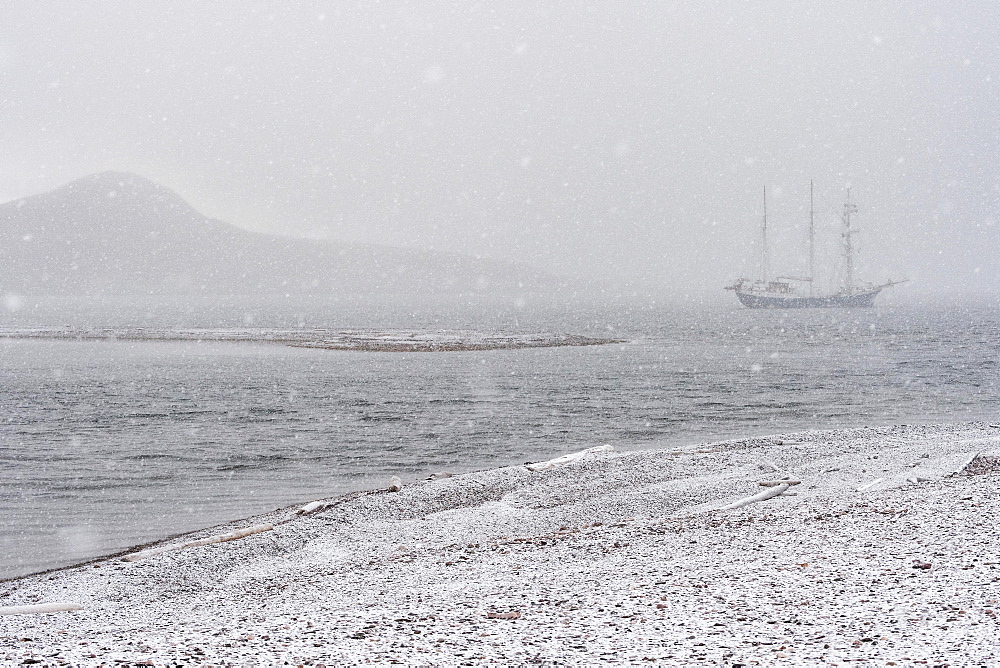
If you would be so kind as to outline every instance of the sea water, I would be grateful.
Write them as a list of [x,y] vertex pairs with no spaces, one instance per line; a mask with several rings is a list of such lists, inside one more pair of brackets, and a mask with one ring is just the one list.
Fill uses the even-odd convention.
[[107,305],[63,302],[26,308],[8,325],[81,325],[385,327],[569,333],[616,337],[623,342],[600,346],[436,353],[345,352],[248,343],[0,339],[0,577],[10,577],[74,562],[180,532],[344,492],[385,486],[393,474],[410,483],[436,471],[460,472],[536,461],[604,443],[621,450],[662,447],[791,431],[887,424],[997,420],[1000,313],[996,308],[925,307],[756,312],[735,307],[683,308],[655,305],[538,309],[515,301],[500,309],[410,310],[400,304],[290,306],[233,304],[215,312],[197,308],[109,314]]

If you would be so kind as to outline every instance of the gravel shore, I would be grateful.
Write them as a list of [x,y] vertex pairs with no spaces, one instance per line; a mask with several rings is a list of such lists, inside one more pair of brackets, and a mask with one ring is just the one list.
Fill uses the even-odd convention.
[[[339,665],[400,663],[410,665],[590,665],[603,663],[677,665],[997,665],[1000,661],[1000,544],[997,540],[1000,426],[979,423],[808,432],[658,451],[594,452],[543,472],[517,466],[416,483],[404,480],[401,492],[365,492],[327,500],[327,508],[302,516],[291,508],[167,541],[160,548],[250,527],[274,527],[236,540],[167,551],[128,563],[120,556],[0,583],[0,607],[71,601],[83,609],[56,613],[0,616],[0,663],[59,665]],[[761,492],[760,481],[801,480],[781,496],[730,510],[722,507]]]

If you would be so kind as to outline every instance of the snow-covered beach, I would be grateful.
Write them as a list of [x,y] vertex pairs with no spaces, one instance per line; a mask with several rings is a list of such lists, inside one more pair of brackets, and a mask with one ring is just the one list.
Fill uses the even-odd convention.
[[[1000,656],[1000,548],[997,544],[1000,425],[979,423],[807,432],[665,450],[622,452],[598,451],[537,472],[521,465],[426,481],[404,481],[400,492],[372,491],[326,500],[327,508],[299,515],[294,507],[165,541],[156,549],[244,529],[274,527],[226,542],[160,552],[131,562],[115,557],[0,583],[0,607],[66,602],[82,606],[75,611],[0,616],[0,662],[87,665],[118,663],[227,665],[400,663],[422,665],[740,664],[990,665]],[[782,480],[802,481],[775,498],[721,510]]]

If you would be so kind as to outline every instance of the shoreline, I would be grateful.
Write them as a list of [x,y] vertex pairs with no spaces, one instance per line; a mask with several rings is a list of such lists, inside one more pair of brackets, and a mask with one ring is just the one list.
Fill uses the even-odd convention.
[[[516,465],[405,485],[398,493],[373,490],[335,497],[328,508],[297,516],[295,506],[149,544],[153,548],[265,523],[274,528],[228,542],[168,551],[129,563],[116,556],[5,581],[0,588],[0,607],[71,601],[84,606],[80,611],[0,617],[0,660],[35,659],[84,665],[121,661],[239,663],[261,661],[332,665],[370,661],[445,665],[508,662],[667,664],[764,662],[769,665],[823,662],[988,663],[999,655],[996,615],[1000,606],[1000,554],[991,529],[1000,518],[1000,425],[969,423],[802,432],[665,450],[591,453],[538,472]],[[802,480],[789,493],[728,510],[724,508],[761,490],[759,483],[783,479]]]
[[[128,546],[105,554],[87,558],[83,560],[64,565],[24,574],[0,578],[0,586],[12,584],[22,580],[41,577],[88,567],[105,562],[128,561],[126,557],[142,552],[180,543],[186,538],[204,537],[207,533],[211,535],[222,533],[236,525],[242,525],[258,518],[269,518],[275,516],[283,518],[275,521],[276,526],[288,523],[303,515],[297,511],[307,504],[303,503],[297,503],[266,512],[226,521],[187,531],[172,534],[146,542]],[[329,507],[365,495],[384,493],[385,489],[351,491],[335,497],[329,497],[323,500],[329,502]]]

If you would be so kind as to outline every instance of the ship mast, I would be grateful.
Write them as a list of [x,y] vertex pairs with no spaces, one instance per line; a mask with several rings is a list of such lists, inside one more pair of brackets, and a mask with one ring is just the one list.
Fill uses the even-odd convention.
[[842,241],[842,247],[845,263],[845,274],[844,291],[846,295],[851,295],[854,291],[853,262],[853,247],[851,235],[855,232],[851,228],[851,214],[857,212],[857,207],[850,203],[850,188],[847,189],[847,197],[844,207]]
[[763,218],[761,234],[761,281],[766,284],[768,282],[769,270],[769,264],[767,240],[767,227],[766,204],[766,186],[764,186],[763,213]]
[[812,179],[810,182],[810,208],[809,231],[809,296],[813,297],[814,293],[815,275],[814,264],[815,266],[815,255],[814,240],[815,236],[814,227],[813,185]]

